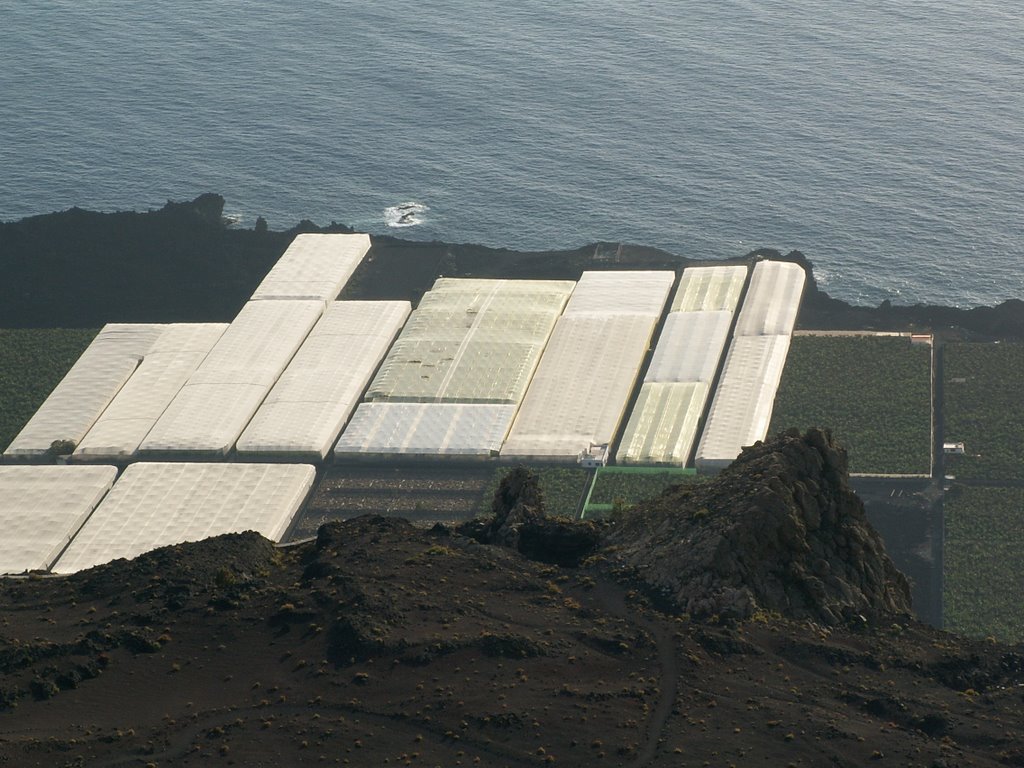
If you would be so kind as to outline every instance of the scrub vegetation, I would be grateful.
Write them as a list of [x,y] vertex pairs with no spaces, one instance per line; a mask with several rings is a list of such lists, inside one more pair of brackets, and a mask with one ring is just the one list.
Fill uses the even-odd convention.
[[92,329],[0,329],[0,449],[5,449],[67,372],[98,332]]
[[1024,431],[1024,411],[1020,406],[1020,373],[1024,368],[1024,345],[1016,343],[954,343],[946,346],[944,353],[944,434],[946,441],[964,441],[965,456],[950,455],[946,457],[946,472],[962,479],[981,480],[1024,480],[1024,465],[1021,461],[1021,435]]
[[944,547],[944,622],[947,629],[972,637],[993,636],[1002,641],[1024,642],[1024,617],[1020,610],[1020,586],[1024,581],[1024,560],[1019,556],[1024,547],[1024,489],[957,486],[947,492],[944,503],[945,536]]
[[927,474],[930,470],[931,414],[930,347],[911,345],[907,337],[853,336],[795,336],[793,340],[775,403],[770,433],[774,434],[790,427],[804,429],[816,426],[830,428],[848,451],[850,472],[868,474]]

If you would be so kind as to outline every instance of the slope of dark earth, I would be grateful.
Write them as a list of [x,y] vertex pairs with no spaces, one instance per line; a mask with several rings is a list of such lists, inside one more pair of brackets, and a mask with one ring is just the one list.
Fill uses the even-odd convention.
[[[30,766],[308,765],[737,765],[860,766],[876,760],[903,766],[1024,765],[1024,737],[1020,730],[1024,660],[1017,648],[964,640],[926,627],[901,614],[905,586],[888,570],[880,590],[862,589],[870,615],[828,627],[808,617],[828,601],[795,603],[789,616],[762,608],[743,621],[709,621],[658,610],[633,587],[644,563],[636,560],[624,584],[609,565],[638,534],[627,530],[609,534],[611,544],[577,569],[529,561],[509,546],[489,546],[439,527],[428,532],[396,519],[366,517],[323,527],[315,541],[279,550],[252,533],[164,549],[65,578],[0,582],[0,764]],[[764,519],[774,519],[776,500],[797,500],[828,445],[795,436],[753,450],[742,467],[710,485],[710,493],[750,504],[770,487]],[[526,512],[504,524],[503,542],[521,548],[522,534],[532,526],[534,555],[566,535]],[[765,572],[784,566],[791,550],[761,546],[766,563],[746,562],[753,587]],[[831,470],[819,468],[819,496],[837,498],[846,483],[840,463],[832,459]],[[865,563],[884,560],[884,552],[854,554],[834,567],[853,572]],[[653,541],[649,563],[661,569],[667,539]],[[657,502],[667,519],[675,502],[671,490]],[[529,492],[505,501],[529,508]],[[811,540],[815,532],[809,528],[793,535]]]

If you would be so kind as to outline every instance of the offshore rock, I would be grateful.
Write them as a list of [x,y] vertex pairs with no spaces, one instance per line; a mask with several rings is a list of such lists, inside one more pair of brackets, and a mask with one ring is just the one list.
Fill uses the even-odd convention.
[[886,554],[881,538],[866,519],[863,504],[848,485],[847,454],[828,431],[814,429],[801,436],[796,430],[744,450],[734,463],[711,483],[674,488],[637,510],[606,536],[604,553],[613,571],[634,579],[673,608],[697,618],[748,618],[758,611],[777,612],[792,619],[808,619],[830,625],[877,620],[910,612],[910,585]]

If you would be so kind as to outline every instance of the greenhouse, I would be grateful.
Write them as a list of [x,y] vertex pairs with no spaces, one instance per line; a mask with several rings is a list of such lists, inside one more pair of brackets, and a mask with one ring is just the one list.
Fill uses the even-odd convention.
[[716,471],[728,465],[738,456],[742,448],[765,438],[769,427],[775,395],[780,381],[790,343],[790,335],[766,335],[762,336],[734,337],[729,350],[696,455],[696,465],[700,470]]
[[252,300],[295,299],[319,300],[326,302],[336,299],[371,246],[369,235],[363,234],[325,234],[307,233],[298,234],[252,295]]
[[4,531],[0,541],[0,574],[16,574],[31,570],[48,570],[113,484],[117,473],[113,466],[74,467],[70,466],[0,466],[0,527]]
[[663,383],[648,382],[643,385],[616,455],[616,463],[646,465],[685,466],[691,453],[709,392],[709,382]]
[[556,327],[501,453],[502,458],[533,458],[541,460],[573,461],[590,446],[610,443],[614,438],[647,351],[658,316],[651,314],[577,314],[563,316]]
[[408,301],[342,301],[329,304],[325,313],[298,351],[237,442],[239,456],[282,456],[297,460],[321,461],[326,457],[352,411],[358,403],[371,377],[412,309]]
[[140,446],[140,453],[206,456],[224,456],[229,452],[272,387],[324,310],[324,303],[317,301],[268,301],[248,302],[157,422]]
[[516,411],[516,405],[441,403],[364,403],[359,406],[338,442],[334,452],[336,457],[367,455],[448,456],[467,458],[489,458],[497,455]]
[[709,384],[713,381],[724,349],[728,340],[733,314],[727,311],[671,312],[666,319],[645,377],[646,382],[704,382]]
[[152,324],[108,324],[100,332],[4,452],[5,460],[37,460],[47,455],[52,443],[58,441],[80,442],[128,380],[167,326]]
[[226,329],[227,324],[173,324],[165,326],[145,358],[80,443],[72,456],[75,461],[123,460],[133,457],[142,441]]
[[661,317],[667,298],[675,279],[675,273],[671,271],[585,271],[578,282],[565,309],[564,315],[589,314],[607,315],[618,314],[634,314]]
[[684,270],[671,304],[670,312],[699,312],[722,311],[735,312],[747,277],[747,266],[721,266],[719,267],[689,267]]
[[806,277],[804,269],[799,264],[777,261],[761,261],[756,264],[746,296],[734,332],[736,336],[770,335],[787,335],[792,333],[796,321]]
[[132,558],[157,548],[229,533],[254,531],[273,541],[280,541],[310,491],[315,475],[314,466],[294,464],[240,464],[137,463],[128,467],[52,568],[56,573],[73,573],[120,558]]
[[381,366],[366,395],[366,401],[519,404],[553,328],[571,292],[572,281],[464,280],[446,278],[438,280],[416,309]]

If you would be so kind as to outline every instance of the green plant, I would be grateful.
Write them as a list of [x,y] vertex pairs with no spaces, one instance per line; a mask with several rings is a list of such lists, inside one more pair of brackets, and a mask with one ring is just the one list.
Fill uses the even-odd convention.
[[931,348],[926,346],[914,346],[906,336],[795,336],[792,341],[786,365],[774,405],[770,433],[775,434],[789,428],[828,427],[848,450],[850,472],[870,474],[927,474],[930,470],[931,440]]
[[97,331],[88,329],[0,329],[0,449],[5,449],[56,386],[96,335]]

